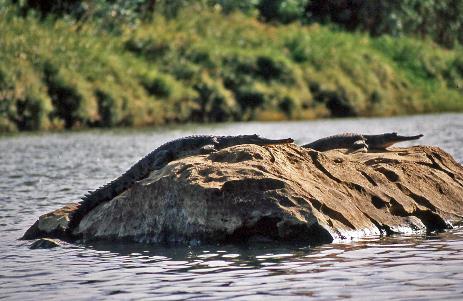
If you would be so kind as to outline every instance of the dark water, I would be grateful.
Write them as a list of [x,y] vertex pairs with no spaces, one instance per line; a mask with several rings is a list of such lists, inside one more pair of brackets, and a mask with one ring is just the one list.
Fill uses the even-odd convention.
[[267,137],[294,137],[298,143],[308,142],[327,135],[348,131],[371,133],[394,131],[404,134],[425,134],[420,143],[440,146],[452,154],[459,163],[463,162],[463,114],[440,115],[379,119],[338,120],[310,122],[256,123],[218,125],[211,127],[182,128],[136,131],[93,131],[89,132],[15,136],[0,139],[0,299],[15,300],[96,300],[100,299],[219,300],[227,299],[240,300],[324,300],[343,299],[366,300],[463,300],[463,228],[426,236],[378,238],[318,246],[270,244],[248,245],[219,245],[195,247],[166,247],[135,244],[115,244],[71,245],[49,250],[28,250],[29,242],[16,240],[40,215],[76,199],[86,191],[97,187],[120,174],[145,154],[164,142],[184,135],[205,133],[216,134],[257,133]]

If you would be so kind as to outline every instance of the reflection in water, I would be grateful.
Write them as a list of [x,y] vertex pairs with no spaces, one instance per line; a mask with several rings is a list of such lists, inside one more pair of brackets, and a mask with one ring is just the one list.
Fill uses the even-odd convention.
[[29,242],[17,240],[39,215],[75,200],[87,190],[98,186],[117,176],[146,153],[167,140],[194,133],[233,134],[255,132],[267,137],[294,137],[298,143],[311,141],[324,136],[345,131],[376,133],[395,131],[405,134],[425,133],[422,144],[440,145],[463,163],[463,114],[444,115],[383,119],[338,120],[332,121],[273,123],[230,124],[212,128],[174,129],[164,132],[147,131],[91,132],[19,136],[0,139],[0,260],[2,267],[0,274],[0,298],[23,300],[52,299],[124,299],[152,298],[166,300],[261,299],[300,299],[331,300],[335,299],[384,300],[394,299],[413,300],[461,299],[463,295],[463,228],[429,236],[419,236],[365,239],[359,241],[313,246],[288,244],[208,245],[197,247],[174,246],[168,247],[128,243],[94,243],[86,245],[66,245],[62,248],[47,250],[28,250]]
[[[13,250],[1,256],[7,273],[0,281],[3,295],[14,296],[20,299],[34,297],[34,292],[40,292],[41,296],[53,295],[58,287],[60,294],[74,294],[78,288],[80,297],[117,295],[124,299],[154,296],[161,299],[168,298],[181,300],[191,298],[201,300],[208,298],[227,299],[232,297],[267,296],[311,296],[319,300],[329,300],[333,298],[348,298],[369,299],[373,291],[376,299],[420,298],[441,299],[460,296],[463,291],[462,253],[463,229],[448,232],[426,237],[399,237],[363,240],[354,242],[313,246],[278,245],[274,244],[206,246],[192,248],[180,246],[174,247],[153,246],[129,243],[101,243],[78,247],[69,245],[58,250]],[[22,258],[28,261],[18,264]],[[13,255],[19,252],[24,256]]]

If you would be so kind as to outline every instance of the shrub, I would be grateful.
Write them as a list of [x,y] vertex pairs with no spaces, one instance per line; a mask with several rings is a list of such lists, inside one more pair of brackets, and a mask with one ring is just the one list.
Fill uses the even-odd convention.
[[90,99],[81,94],[77,86],[70,77],[66,76],[66,72],[60,72],[60,70],[52,64],[47,62],[44,66],[44,81],[47,86],[49,95],[53,105],[53,109],[50,113],[50,118],[53,119],[57,118],[63,120],[65,128],[69,128],[79,126],[83,123],[87,123],[90,119],[85,112],[88,107],[86,102]]
[[265,80],[280,79],[284,79],[282,78],[290,72],[288,70],[282,61],[279,61],[269,56],[258,56],[256,62],[257,68],[256,73],[260,76]]
[[195,101],[198,105],[197,109],[194,109],[192,113],[192,119],[196,121],[208,121],[221,122],[235,119],[237,116],[237,106],[234,98],[230,91],[226,90],[220,82],[213,79],[206,74],[202,74],[200,78],[193,86],[194,89],[197,93],[197,97]]
[[294,81],[292,68],[288,60],[279,55],[259,54],[239,54],[223,57],[223,63],[225,68],[230,68],[230,71],[225,71],[225,73],[231,73],[235,75],[227,77],[228,85],[238,84],[242,84],[247,81],[258,79],[266,81],[273,81],[271,80],[279,81],[283,83],[291,83]]
[[290,96],[286,96],[282,98],[278,106],[279,109],[286,114],[287,117],[289,118],[293,117],[294,114],[296,109],[296,101],[292,98]]
[[[188,10],[180,10],[176,16],[170,19],[158,14],[151,20],[134,27],[121,24],[120,31],[107,32],[98,21],[77,22],[70,17],[42,20],[35,16],[19,17],[12,7],[0,6],[0,99],[0,130],[6,130],[98,126],[132,126],[155,125],[173,122],[246,120],[257,119],[274,120],[338,116],[370,116],[455,110],[463,110],[462,96],[463,64],[461,46],[451,50],[443,49],[429,41],[425,42],[413,38],[384,36],[373,38],[363,33],[348,33],[325,26],[292,24],[288,25],[262,23],[251,17],[235,12],[223,15],[219,6],[210,10],[195,4],[195,14]],[[201,4],[214,2],[205,0]]]
[[142,76],[140,80],[142,84],[149,94],[159,97],[164,98],[168,98],[172,93],[173,88],[172,85],[172,79],[164,75],[161,75],[156,72],[152,71]]
[[243,120],[250,120],[255,118],[255,115],[258,108],[264,107],[265,104],[268,103],[268,99],[266,95],[261,91],[260,91],[253,86],[244,86],[238,88],[235,92],[235,96],[239,105],[240,105],[241,115]]
[[414,35],[422,38],[428,37],[445,46],[452,47],[459,43],[463,43],[463,2],[459,0],[407,0],[403,1],[395,0],[367,0],[363,1],[349,0],[311,0],[306,8],[309,22],[333,22],[349,30],[364,30],[375,36],[386,34],[394,35],[407,34]]
[[306,0],[260,0],[258,7],[261,16],[264,20],[269,21],[276,21],[284,23],[288,23],[292,21],[299,20],[303,19],[305,12],[305,7],[308,1]]
[[131,51],[151,60],[155,60],[160,57],[171,51],[171,47],[170,47],[168,42],[163,41],[150,38],[144,38],[146,39],[141,38],[137,39],[133,38],[126,41],[125,46],[127,50]]
[[299,63],[303,63],[309,61],[311,54],[310,50],[311,44],[310,38],[308,35],[300,34],[299,32],[295,32],[294,34],[288,37],[284,41],[284,46],[288,49],[291,58],[294,62]]
[[211,5],[215,6],[219,5],[220,9],[226,14],[232,13],[233,12],[240,11],[246,14],[247,15],[253,15],[256,13],[256,9],[260,1],[261,0],[249,0],[245,1],[227,0],[216,0],[212,1],[209,1]]
[[109,127],[117,125],[120,117],[118,114],[117,105],[113,97],[108,93],[102,90],[98,89],[95,93],[97,100],[98,106],[99,120],[95,123],[99,126],[104,127]]
[[14,63],[20,68],[16,70],[9,69],[9,64],[7,60],[3,60],[5,65],[0,66],[0,127],[4,130],[14,131],[15,130],[29,130],[48,129],[50,126],[48,116],[52,109],[51,100],[47,94],[47,90],[41,81],[39,76],[28,63],[22,60],[18,60]]

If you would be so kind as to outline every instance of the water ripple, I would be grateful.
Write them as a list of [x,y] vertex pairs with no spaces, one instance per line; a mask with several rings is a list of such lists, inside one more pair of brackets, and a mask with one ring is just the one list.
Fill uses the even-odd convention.
[[405,134],[425,133],[422,144],[438,145],[451,153],[459,162],[463,162],[463,114],[447,114],[395,118],[326,120],[306,122],[228,124],[212,127],[180,128],[167,131],[97,131],[32,135],[22,135],[0,139],[0,263],[0,299],[17,300],[64,300],[149,299],[172,300],[332,300],[337,299],[374,300],[461,300],[463,293],[463,228],[429,236],[404,236],[316,246],[299,246],[280,244],[233,245],[190,247],[168,247],[123,243],[96,243],[83,246],[66,244],[61,248],[49,250],[28,250],[29,242],[17,240],[39,215],[76,200],[85,192],[93,189],[116,177],[149,151],[168,140],[187,135],[200,133],[221,134],[256,133],[273,138],[291,136],[299,143],[312,141],[321,137],[345,131],[374,133],[396,131]]

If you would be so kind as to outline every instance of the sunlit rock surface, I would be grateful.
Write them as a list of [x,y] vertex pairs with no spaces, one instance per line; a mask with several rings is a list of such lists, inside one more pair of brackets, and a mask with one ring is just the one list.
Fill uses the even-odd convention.
[[463,168],[439,148],[429,147],[396,148],[386,152],[345,154],[340,151],[318,152],[293,145],[269,146],[243,145],[230,148],[208,155],[190,157],[173,162],[161,170],[152,172],[150,176],[113,200],[94,209],[83,219],[75,233],[89,239],[126,239],[144,242],[176,242],[241,240],[252,238],[267,238],[279,240],[299,240],[321,242],[361,236],[430,231],[443,229],[462,220],[463,212]]
[[37,240],[30,245],[30,249],[49,249],[61,246],[61,244],[56,240],[55,240],[48,238],[42,238]]
[[178,242],[182,243],[221,242],[262,239],[322,242],[374,235],[386,235],[396,233],[417,233],[444,229],[461,222],[463,218],[463,168],[446,153],[437,147],[394,148],[389,151],[347,154],[339,151],[318,152],[291,144],[275,146],[242,145],[225,149],[209,155],[193,156],[172,162],[162,169],[152,172],[150,176],[114,199],[95,208],[83,218],[74,234],[88,240],[111,239],[145,242]]
[[69,203],[63,207],[41,216],[39,218],[26,232],[22,238],[23,239],[33,239],[45,237],[67,238],[66,230],[69,222],[69,214],[78,208],[78,204],[73,203]]

